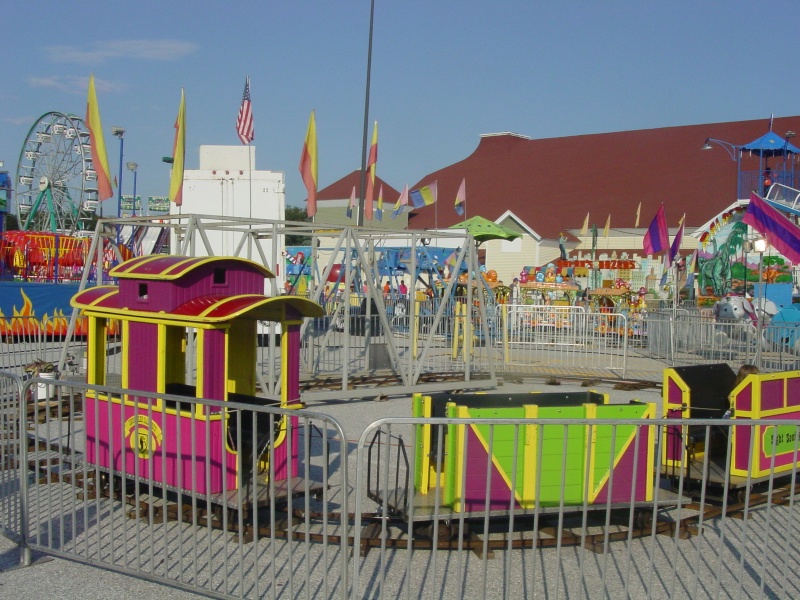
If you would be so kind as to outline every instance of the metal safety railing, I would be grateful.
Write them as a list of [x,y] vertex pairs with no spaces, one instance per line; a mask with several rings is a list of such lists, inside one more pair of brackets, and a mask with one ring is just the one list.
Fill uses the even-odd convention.
[[498,312],[503,333],[503,364],[507,367],[511,365],[536,365],[553,368],[615,372],[624,378],[629,345],[641,345],[645,340],[645,331],[625,314],[614,312],[589,312],[582,307],[570,306],[521,305],[498,305]]
[[[385,418],[370,425],[359,440],[355,507],[354,546],[372,549],[367,557],[354,555],[352,598],[424,597],[432,589],[438,598],[606,597],[649,598],[719,597],[790,597],[800,580],[782,564],[800,559],[791,534],[800,524],[796,499],[799,426],[795,420],[735,422],[742,439],[766,425],[781,429],[781,435],[751,436],[744,447],[756,452],[764,441],[763,476],[731,475],[731,447],[718,434],[731,428],[731,421],[693,420],[682,422],[676,433],[674,421],[506,419]],[[692,430],[692,443],[715,450],[691,455],[686,469],[662,467],[661,458],[668,444],[689,442],[680,432]],[[361,514],[374,498],[382,499],[379,524],[371,528]],[[780,467],[776,457],[788,454],[790,465]],[[587,434],[593,445],[579,443]],[[650,471],[641,469],[653,458]],[[379,439],[384,450],[374,448]]]
[[[219,598],[283,597],[368,598],[423,597],[433,589],[439,598],[598,597],[678,598],[707,596],[788,597],[800,582],[788,565],[800,561],[793,534],[799,525],[796,501],[800,430],[797,419],[658,419],[649,404],[598,404],[596,410],[619,411],[623,418],[568,418],[539,412],[535,417],[389,417],[367,424],[356,445],[349,443],[336,417],[323,413],[150,394],[43,379],[23,382],[1,374],[3,415],[15,412],[21,439],[12,440],[14,461],[4,463],[2,483],[3,533],[24,547],[23,562],[34,550]],[[296,440],[296,467],[281,478],[280,438]],[[730,431],[736,428],[735,444],[757,464],[758,474],[736,472]],[[227,432],[218,436],[205,429],[216,409],[226,409]],[[687,457],[684,466],[664,462],[674,445]],[[113,400],[129,393],[126,406]]]
[[20,493],[20,478],[24,476],[24,468],[21,459],[21,441],[25,434],[25,421],[20,419],[20,399],[22,395],[22,379],[12,373],[0,371],[0,534],[18,542],[22,542],[22,507]]
[[[257,404],[224,403],[175,395],[158,395],[37,378],[22,385],[23,402],[17,419],[26,425],[18,463],[11,471],[18,482],[18,510],[3,514],[22,515],[21,532],[23,548],[91,564],[216,597],[243,598],[281,596],[346,597],[348,555],[341,546],[348,541],[348,522],[326,520],[335,507],[347,515],[347,460],[343,460],[343,433],[338,423],[324,415]],[[325,530],[312,532],[317,513]],[[14,494],[4,494],[4,502],[15,502]],[[297,534],[298,524],[306,530]]]
[[800,322],[788,321],[774,321],[762,326],[748,319],[733,322],[717,320],[705,312],[694,310],[664,311],[646,313],[647,344],[641,348],[641,353],[672,366],[719,363],[724,362],[737,369],[743,364],[757,364],[762,371],[785,371],[800,368]]

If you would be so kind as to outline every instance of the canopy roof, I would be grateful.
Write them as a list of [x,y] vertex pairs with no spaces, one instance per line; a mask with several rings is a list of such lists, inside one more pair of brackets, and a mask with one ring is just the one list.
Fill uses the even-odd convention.
[[746,150],[764,157],[783,156],[791,154],[800,154],[800,149],[793,145],[786,139],[779,136],[773,131],[768,131],[767,133],[755,140],[742,146],[742,150]]
[[475,216],[463,221],[450,226],[450,228],[459,229],[464,229],[479,243],[488,240],[497,239],[512,240],[523,236],[519,233],[481,216]]

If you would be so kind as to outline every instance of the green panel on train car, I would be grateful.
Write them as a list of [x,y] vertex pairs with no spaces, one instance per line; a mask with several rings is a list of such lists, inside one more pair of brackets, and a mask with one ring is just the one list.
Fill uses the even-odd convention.
[[[613,457],[618,458],[628,443],[634,443],[636,432],[639,427],[635,425],[617,425],[601,424],[593,427],[591,432],[594,439],[593,448],[593,480],[596,488],[604,483],[613,464],[611,451],[612,437],[614,445]],[[629,405],[615,405],[597,406],[596,419],[642,419],[649,407],[644,404],[633,404]],[[646,443],[644,440],[639,443]]]
[[[579,503],[583,501],[586,457],[586,426],[577,424],[571,425],[555,424],[541,426],[542,443],[541,472],[541,481],[537,482],[539,502],[542,506],[558,505],[562,497],[562,484],[564,503]],[[585,419],[585,409],[582,405],[573,407],[539,407],[537,419]]]

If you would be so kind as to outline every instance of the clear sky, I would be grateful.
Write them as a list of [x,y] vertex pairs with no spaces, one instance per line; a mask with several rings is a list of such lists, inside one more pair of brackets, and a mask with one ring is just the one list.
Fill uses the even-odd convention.
[[[796,54],[800,1],[757,2],[733,0],[611,1],[583,0],[376,0],[372,63],[369,140],[374,119],[379,122],[378,175],[398,189],[473,153],[481,134],[508,131],[539,138],[765,118],[800,114],[800,85]],[[53,110],[85,117],[88,76],[94,73],[112,176],[119,170],[119,143],[111,134],[111,125],[125,127],[124,160],[138,162],[138,194],[167,195],[169,170],[160,157],[170,156],[181,87],[185,88],[187,107],[187,168],[197,168],[199,145],[241,145],[234,128],[246,76],[250,76],[255,126],[256,168],[286,172],[286,203],[301,206],[306,196],[297,168],[310,112],[316,109],[320,189],[361,166],[370,0],[205,1],[142,0],[131,2],[14,0],[3,5],[3,85],[0,89],[0,157],[13,177],[25,135],[40,116]],[[123,193],[132,194],[132,173],[124,170]]]

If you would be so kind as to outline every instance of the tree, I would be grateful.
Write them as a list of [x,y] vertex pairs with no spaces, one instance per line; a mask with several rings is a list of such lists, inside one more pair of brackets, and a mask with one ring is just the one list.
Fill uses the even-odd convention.
[[[286,206],[285,211],[285,217],[286,221],[299,222],[311,222],[311,218],[308,217],[304,208],[293,206]],[[303,246],[310,245],[311,241],[311,237],[307,235],[287,234],[285,237],[285,246]]]

